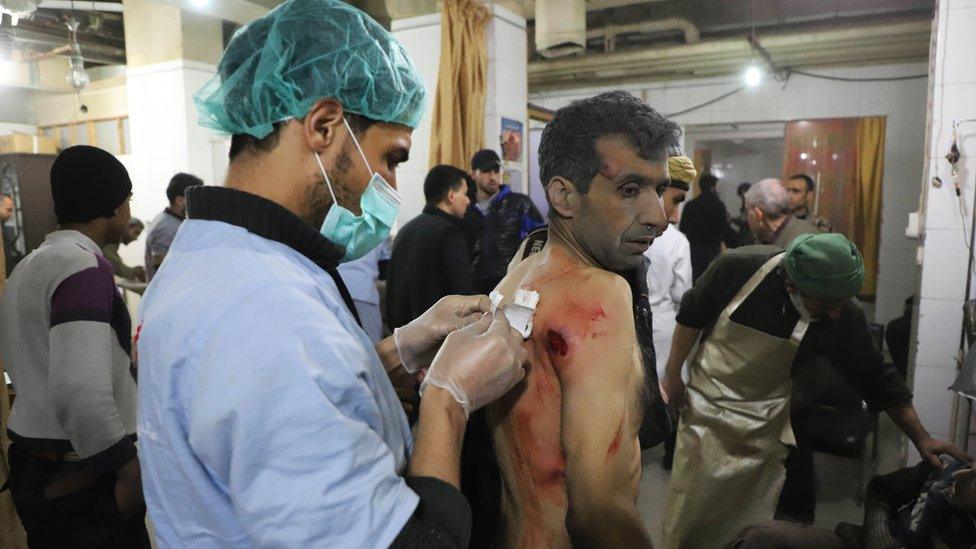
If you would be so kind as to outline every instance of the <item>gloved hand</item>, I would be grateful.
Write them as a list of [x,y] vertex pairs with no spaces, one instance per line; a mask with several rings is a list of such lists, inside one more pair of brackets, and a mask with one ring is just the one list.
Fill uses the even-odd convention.
[[490,300],[486,295],[478,296],[447,296],[441,299],[422,315],[405,326],[395,329],[393,336],[403,366],[410,374],[429,366],[445,338],[451,333],[476,321],[492,308]]
[[499,398],[517,384],[525,375],[524,365],[528,355],[523,346],[523,337],[510,325],[502,310],[492,315],[486,315],[480,320],[448,336],[429,369],[420,389],[422,395],[428,385],[433,385],[447,390],[463,408],[466,415]]

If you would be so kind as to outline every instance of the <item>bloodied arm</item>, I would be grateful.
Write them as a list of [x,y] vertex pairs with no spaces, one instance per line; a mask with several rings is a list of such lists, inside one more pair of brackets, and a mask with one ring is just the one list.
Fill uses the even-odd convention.
[[562,388],[562,441],[566,457],[566,482],[568,501],[566,525],[574,546],[651,547],[652,542],[642,523],[635,502],[635,485],[639,464],[637,391],[642,381],[629,286],[621,278],[614,277],[597,283],[601,288],[586,288],[584,309],[592,312],[583,327],[548,328],[549,350]]

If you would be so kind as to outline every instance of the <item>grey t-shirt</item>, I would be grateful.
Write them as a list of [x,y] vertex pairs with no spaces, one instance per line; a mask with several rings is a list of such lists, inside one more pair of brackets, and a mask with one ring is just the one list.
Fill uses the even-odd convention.
[[155,266],[159,259],[154,261],[154,257],[160,258],[167,253],[183,220],[184,219],[167,207],[151,221],[147,234],[145,254],[145,268],[147,281],[151,280],[155,272]]

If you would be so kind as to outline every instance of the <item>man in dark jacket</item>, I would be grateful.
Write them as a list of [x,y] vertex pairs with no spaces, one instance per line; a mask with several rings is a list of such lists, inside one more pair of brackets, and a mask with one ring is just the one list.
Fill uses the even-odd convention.
[[513,191],[506,185],[501,184],[501,166],[499,156],[493,150],[485,149],[474,154],[471,163],[471,175],[476,185],[472,198],[472,203],[464,217],[466,229],[475,241],[474,274],[475,289],[482,294],[492,291],[505,275],[508,263],[514,256],[522,241],[531,231],[545,223],[541,215],[528,196]]
[[461,222],[470,202],[468,195],[468,175],[460,169],[450,165],[440,165],[431,169],[425,179],[424,192],[427,203],[422,213],[404,226],[397,235],[388,267],[386,302],[386,322],[391,329],[405,325],[421,315],[442,297],[454,294],[466,295],[473,294],[471,261]]
[[700,194],[687,203],[684,208],[679,228],[687,237],[690,243],[693,280],[697,279],[706,270],[713,259],[721,253],[723,241],[730,248],[732,231],[726,207],[719,197],[716,190],[718,179],[713,175],[706,172],[699,179]]

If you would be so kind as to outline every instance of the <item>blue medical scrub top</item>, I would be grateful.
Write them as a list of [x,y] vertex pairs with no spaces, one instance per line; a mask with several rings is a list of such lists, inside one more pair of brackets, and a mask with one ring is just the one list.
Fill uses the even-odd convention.
[[221,221],[185,220],[141,305],[137,343],[139,362],[139,453],[148,510],[161,547],[388,547],[414,511],[419,500],[402,479],[413,444],[406,417],[373,346],[348,311],[332,278],[311,260],[290,247]]

